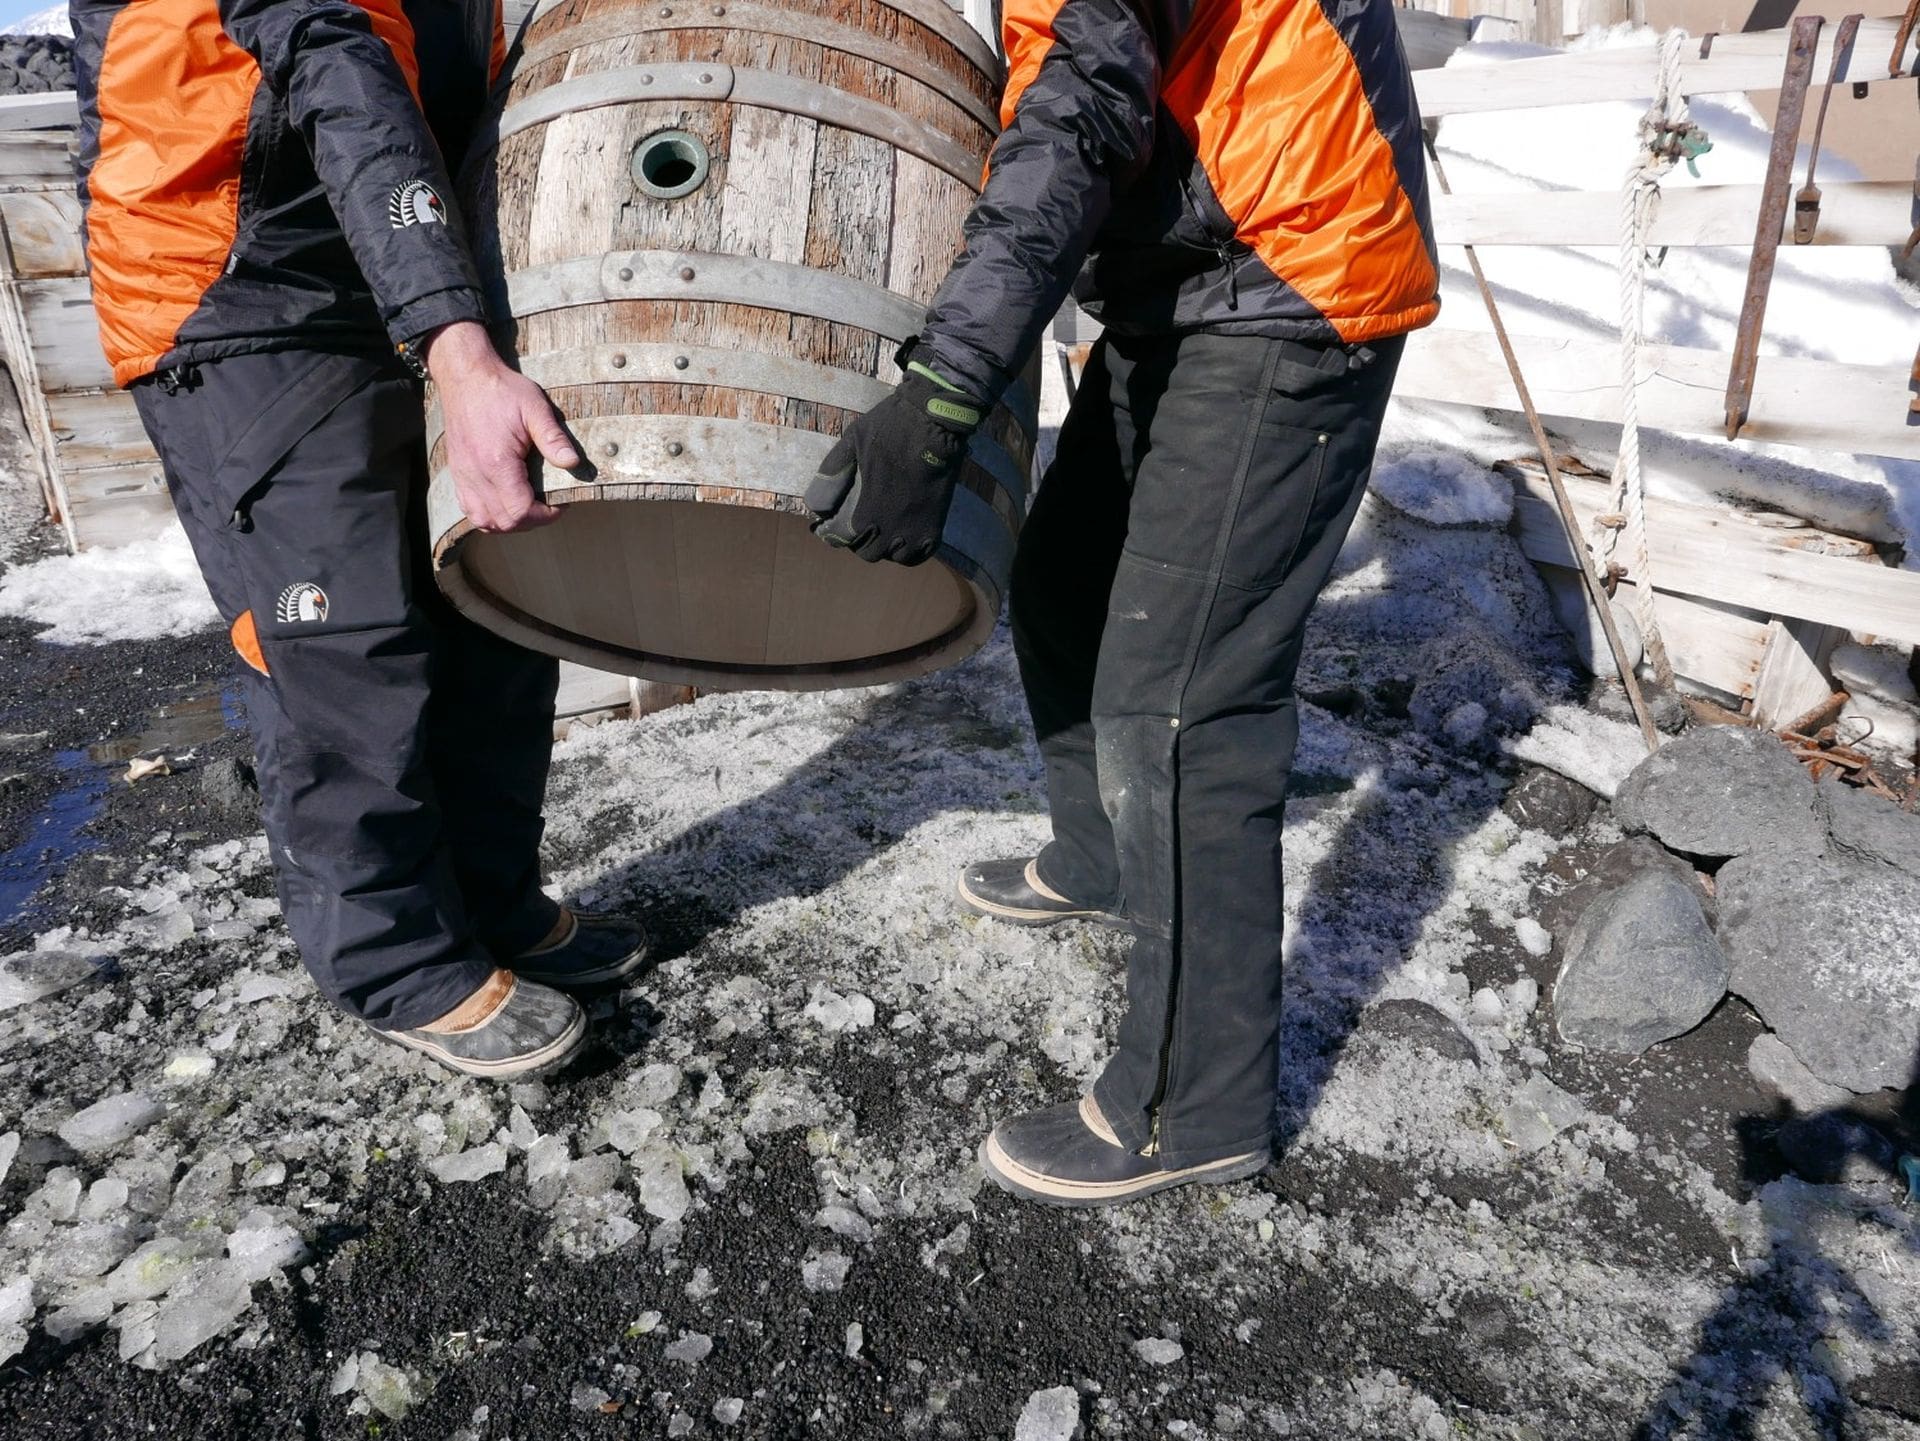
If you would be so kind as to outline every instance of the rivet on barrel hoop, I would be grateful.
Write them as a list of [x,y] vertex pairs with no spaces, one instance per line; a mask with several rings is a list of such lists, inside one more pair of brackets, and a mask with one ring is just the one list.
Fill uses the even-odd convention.
[[625,368],[628,362],[627,356],[623,353],[616,353],[611,358],[611,366],[616,369],[621,369]]
[[643,193],[656,199],[670,200],[682,198],[699,189],[709,178],[710,158],[704,141],[684,129],[658,131],[645,137],[635,148],[631,162],[631,171],[636,184]]
[[684,281],[691,282],[695,277],[696,273],[693,267],[682,267],[679,272],[679,278]]
[[618,455],[620,448],[617,442],[606,442],[603,447],[603,454],[610,458]]
[[684,370],[688,368],[690,364],[689,356],[679,355],[673,358],[673,365],[676,370]]
[[669,455],[677,457],[683,453],[684,447],[681,442],[674,441],[668,443],[666,448]]
[[633,270],[629,267],[621,267],[618,272],[618,278],[624,282],[633,280],[634,276]]

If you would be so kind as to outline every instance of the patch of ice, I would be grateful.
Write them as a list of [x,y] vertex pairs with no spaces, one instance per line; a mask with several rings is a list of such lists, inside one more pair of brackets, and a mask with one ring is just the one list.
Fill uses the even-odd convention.
[[836,1250],[827,1250],[809,1254],[803,1261],[801,1267],[802,1284],[809,1292],[835,1292],[842,1288],[852,1265],[851,1258]]
[[666,1345],[663,1352],[666,1359],[689,1365],[696,1365],[705,1360],[712,1352],[713,1344],[711,1337],[703,1333],[683,1330],[676,1340]]
[[1151,1365],[1164,1366],[1176,1363],[1185,1357],[1185,1349],[1179,1342],[1164,1338],[1152,1337],[1136,1341],[1132,1349],[1139,1358]]
[[1400,448],[1377,459],[1369,487],[1398,512],[1432,526],[1501,529],[1510,521],[1514,504],[1512,483],[1482,464],[1455,451],[1429,447]]
[[489,1142],[472,1149],[452,1154],[435,1157],[427,1163],[427,1168],[435,1178],[444,1183],[470,1183],[499,1173],[506,1168],[507,1158],[505,1147],[496,1142]]
[[1646,742],[1637,728],[1578,706],[1558,704],[1549,707],[1529,730],[1506,741],[1506,750],[1518,759],[1541,765],[1611,800],[1628,773],[1647,755]]
[[105,1097],[76,1113],[58,1128],[60,1138],[82,1154],[95,1155],[115,1149],[163,1117],[167,1109],[165,1104],[143,1093],[128,1092]]
[[1015,1423],[1014,1441],[1072,1441],[1081,1424],[1081,1401],[1078,1391],[1073,1386],[1061,1386],[1032,1392]]
[[1501,1113],[1501,1121],[1513,1145],[1523,1154],[1530,1154],[1549,1144],[1559,1132],[1576,1123],[1587,1113],[1584,1104],[1537,1071],[1514,1094],[1512,1101]]

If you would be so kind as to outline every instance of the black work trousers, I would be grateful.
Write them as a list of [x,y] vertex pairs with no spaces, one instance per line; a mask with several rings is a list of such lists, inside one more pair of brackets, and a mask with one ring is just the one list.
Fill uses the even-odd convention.
[[236,356],[147,377],[132,389],[201,569],[243,661],[266,831],[285,919],[321,992],[346,1012],[384,1028],[409,1028],[440,1017],[475,991],[501,959],[538,944],[558,915],[539,887],[538,853],[557,684],[557,663],[502,641],[456,614],[428,574],[427,465],[420,386],[390,359],[296,351]]
[[1130,338],[1110,334],[1096,344],[1020,542],[1012,578],[1011,619],[1021,673],[1046,765],[1053,838],[1038,860],[1042,880],[1073,901],[1117,910],[1134,932],[1118,1047],[1093,1092],[1107,1121],[1130,1149],[1153,1147],[1170,1167],[1198,1164],[1270,1145],[1277,1092],[1283,929],[1281,845],[1285,788],[1299,729],[1293,687],[1306,623],[1360,503],[1403,341],[1355,347],[1206,334]]

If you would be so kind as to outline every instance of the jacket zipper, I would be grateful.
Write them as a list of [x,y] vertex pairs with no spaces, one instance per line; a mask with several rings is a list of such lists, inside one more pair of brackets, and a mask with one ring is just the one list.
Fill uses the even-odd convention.
[[[1229,311],[1238,311],[1238,289],[1237,268],[1231,238],[1215,238],[1213,246],[1214,252],[1226,274],[1229,292],[1228,307]],[[1207,221],[1207,216],[1192,185],[1190,176],[1182,174],[1179,181],[1188,206],[1204,231],[1212,230]]]

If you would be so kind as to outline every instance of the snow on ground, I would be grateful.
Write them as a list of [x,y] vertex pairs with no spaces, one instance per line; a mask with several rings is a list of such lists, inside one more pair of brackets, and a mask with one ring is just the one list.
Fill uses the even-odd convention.
[[[1645,470],[1653,493],[1699,501],[1718,495],[1742,496],[1870,539],[1905,542],[1908,567],[1920,565],[1920,463],[1651,433],[1643,439]],[[1898,279],[1884,249],[1787,246],[1779,252],[1763,333],[1762,355],[1800,356],[1905,368],[1912,359],[1920,292]],[[1511,113],[1449,116],[1441,122],[1438,145],[1455,192],[1523,195],[1543,190],[1606,189],[1621,182],[1633,158],[1642,105],[1604,103],[1530,110],[1520,125]],[[1516,333],[1613,342],[1619,333],[1617,248],[1482,247],[1480,256],[1510,329]],[[1648,341],[1721,350],[1731,349],[1749,260],[1742,248],[1672,248],[1648,274],[1644,332]],[[1761,182],[1771,131],[1743,96],[1724,95],[1692,101],[1692,117],[1713,140],[1696,178],[1679,166],[1661,182],[1665,189]],[[1389,442],[1446,444],[1487,462],[1533,451],[1521,419],[1403,402],[1389,421]],[[1460,249],[1442,248],[1444,325],[1486,331],[1489,323]],[[1612,464],[1618,427],[1554,421],[1554,430],[1603,471]],[[1516,42],[1464,46],[1449,63],[1469,67],[1550,52]],[[1652,44],[1654,33],[1623,28],[1586,37],[1588,46]],[[1819,173],[1831,182],[1859,178],[1840,156],[1824,155]],[[1806,170],[1804,146],[1794,173]]]
[[0,577],[0,616],[15,616],[49,625],[42,638],[55,643],[72,645],[114,640],[140,640],[189,633],[218,623],[218,616],[200,576],[183,529],[171,522],[158,536],[119,547],[51,557],[12,568]]

